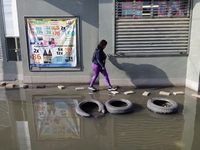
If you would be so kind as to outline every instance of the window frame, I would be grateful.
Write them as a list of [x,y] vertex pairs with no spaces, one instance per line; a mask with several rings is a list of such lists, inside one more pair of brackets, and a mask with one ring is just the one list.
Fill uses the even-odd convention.
[[[18,39],[20,42],[20,38],[18,37],[5,37],[6,52],[7,56],[7,61],[21,61],[21,49],[19,44],[18,46]],[[13,38],[14,40],[14,44],[15,42],[14,48],[8,48],[8,40],[9,38]],[[15,54],[16,60],[11,60],[10,58],[9,51],[15,51],[16,55]]]

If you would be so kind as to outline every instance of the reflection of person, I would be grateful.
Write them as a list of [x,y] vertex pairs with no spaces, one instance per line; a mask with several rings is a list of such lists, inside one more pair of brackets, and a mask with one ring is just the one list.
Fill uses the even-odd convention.
[[107,132],[105,128],[107,124],[107,121],[105,116],[100,116],[102,117],[98,117],[94,118],[94,123],[93,121],[94,125],[94,126],[100,135],[105,136],[107,135]]
[[105,66],[105,61],[107,56],[106,55],[103,50],[104,50],[107,45],[107,41],[103,40],[98,44],[98,45],[94,52],[92,60],[93,64],[92,65],[94,73],[94,76],[93,76],[89,87],[87,88],[91,90],[95,90],[97,89],[93,87],[93,85],[100,72],[102,73],[105,79],[108,86],[108,90],[110,91],[114,91],[118,89],[117,88],[113,88],[110,83],[109,79]]

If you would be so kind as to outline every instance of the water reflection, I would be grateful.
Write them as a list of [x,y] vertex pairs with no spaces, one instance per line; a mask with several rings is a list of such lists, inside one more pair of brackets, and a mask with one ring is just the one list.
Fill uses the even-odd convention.
[[183,118],[179,115],[167,116],[158,114],[154,115],[154,113],[150,112],[147,109],[148,113],[146,114],[153,113],[150,115],[146,115],[142,114],[138,116],[126,118],[121,117],[121,118],[115,118],[114,129],[115,140],[116,144],[115,145],[117,149],[122,149],[125,147],[129,148],[129,146],[135,147],[137,149],[149,149],[153,150],[158,149],[180,149],[174,145],[174,141],[179,141],[181,138],[183,122]]
[[[159,90],[153,89],[150,97],[142,97],[143,90],[135,89],[135,94],[131,95],[118,94],[113,98],[123,98],[131,100],[134,104],[135,110],[131,113],[123,115],[117,115],[106,113],[105,115],[98,113],[96,108],[92,109],[93,117],[91,118],[87,118],[79,116],[75,113],[75,108],[80,101],[90,99],[98,99],[104,103],[112,97],[109,97],[107,91],[103,90],[96,93],[91,96],[86,90],[77,92],[73,90],[59,91],[55,91],[54,89],[38,90],[33,89],[4,91],[0,88],[0,93],[2,97],[0,100],[0,150],[24,150],[22,149],[31,150],[45,149],[52,150],[60,150],[69,149],[80,150],[84,149],[93,150],[156,150],[167,150],[171,149],[176,150],[197,150],[200,145],[198,141],[200,137],[199,122],[200,113],[198,108],[200,101],[197,99],[190,96],[193,91],[184,88],[186,94],[181,96],[176,96],[172,95],[166,98],[172,99],[178,103],[180,107],[177,113],[169,115],[163,115],[154,113],[148,110],[146,106],[147,100],[153,97],[158,97]],[[178,91],[181,89],[165,88],[166,91],[174,90]],[[127,89],[120,89],[125,91]]]
[[95,128],[100,135],[102,136],[106,136],[107,134],[107,132],[105,128],[107,124],[107,120],[105,116],[104,118],[104,114],[101,114],[97,113],[93,115],[93,119],[94,119],[93,123]]
[[35,117],[36,126],[37,130],[37,136],[38,140],[45,140],[49,139],[53,140],[62,139],[67,139],[71,138],[76,139],[80,139],[80,120],[76,115],[75,111],[75,107],[79,104],[77,100],[71,100],[51,99],[47,99],[45,100],[40,100],[34,101]]

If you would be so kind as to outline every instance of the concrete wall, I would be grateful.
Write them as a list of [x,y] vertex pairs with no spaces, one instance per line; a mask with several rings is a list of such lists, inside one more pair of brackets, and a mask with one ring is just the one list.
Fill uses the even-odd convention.
[[[181,85],[185,85],[186,72],[187,60],[187,56],[172,56],[144,57],[115,57],[111,55],[107,61],[106,67],[111,81],[111,84],[116,85],[120,85],[151,86],[162,86],[177,85],[177,86]],[[106,39],[108,42],[107,48],[104,50],[108,54],[114,54],[114,29],[115,23],[114,18],[114,0],[99,0],[99,25],[100,23],[99,30],[99,39]],[[100,80],[100,85],[104,86],[107,84],[102,77]]]
[[[28,83],[57,82],[90,82],[91,77],[93,73],[91,59],[93,52],[96,47],[98,43],[98,25],[99,27],[98,20],[98,0],[81,0],[77,1],[69,0],[61,0],[57,1],[53,0],[18,0],[17,3],[18,11],[19,27],[21,42],[22,53],[23,63],[23,68],[24,82]],[[80,51],[81,51],[80,55],[81,59],[80,62],[82,70],[80,71],[65,71],[57,72],[59,71],[43,72],[30,72],[28,64],[28,55],[25,30],[24,16],[80,16]]]
[[[116,57],[113,55],[115,50],[114,47],[115,32],[114,28],[115,24],[114,9],[114,0],[81,0],[77,1],[67,0],[61,0],[57,1],[53,0],[18,0],[17,4],[21,44],[22,56],[22,62],[7,62],[5,58],[4,61],[0,61],[0,79],[5,80],[6,78],[21,79],[26,83],[30,83],[69,82],[76,82],[89,83],[93,74],[91,59],[94,50],[96,46],[101,39],[105,39],[109,42],[105,51],[109,55],[106,66],[112,85],[159,86],[170,86],[168,85],[184,86],[186,81],[186,86],[199,91],[199,60],[198,56],[199,52],[199,38],[200,28],[198,27],[199,23],[199,10],[200,4],[198,3],[200,0],[193,0],[193,15],[191,23],[191,32],[189,52],[189,56],[168,56],[146,57]],[[28,54],[25,31],[24,16],[80,16],[80,57],[81,71],[65,71],[57,72],[53,71],[49,72],[29,72]],[[6,54],[3,34],[1,34],[2,47],[4,56],[6,59]],[[106,86],[106,83],[102,75],[100,75],[100,86]],[[2,22],[0,22],[1,30],[2,32]]]
[[200,15],[199,17],[200,11],[200,0],[194,0],[193,3],[193,7],[192,5],[193,11],[191,25],[190,45],[190,48],[187,66],[186,82],[186,86],[194,90],[199,91],[200,89],[199,85],[200,71],[200,26],[199,28],[200,20]]
[[[6,49],[4,31],[3,25],[4,26],[3,18],[1,17],[0,17],[0,36],[1,44],[3,58],[4,59],[0,60],[0,81],[3,80],[23,80],[23,79],[22,62],[9,61],[8,63],[7,58]],[[2,16],[2,7],[0,7],[0,16],[1,16]]]

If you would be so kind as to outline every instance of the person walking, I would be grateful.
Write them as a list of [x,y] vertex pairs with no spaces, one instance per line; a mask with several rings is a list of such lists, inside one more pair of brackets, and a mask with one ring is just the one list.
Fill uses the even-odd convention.
[[105,61],[107,56],[106,55],[103,50],[105,49],[107,45],[107,41],[105,40],[101,40],[101,41],[97,46],[97,47],[94,52],[92,59],[92,65],[94,73],[94,74],[91,81],[90,86],[87,88],[93,91],[97,90],[93,85],[100,72],[102,73],[105,79],[108,86],[108,91],[115,91],[118,89],[113,87],[112,87],[109,80],[108,74],[105,67]]

